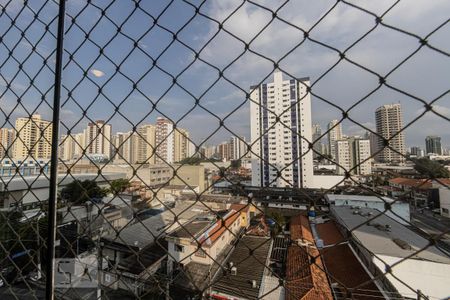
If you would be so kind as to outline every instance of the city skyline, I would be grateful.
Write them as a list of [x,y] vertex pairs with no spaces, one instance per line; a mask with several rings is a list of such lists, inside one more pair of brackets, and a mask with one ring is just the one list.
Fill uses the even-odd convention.
[[[229,132],[222,128],[217,132],[213,133],[220,125],[217,119],[204,110],[207,109],[222,118],[242,104],[244,104],[224,122],[235,135],[249,137],[250,122],[242,117],[248,115],[249,107],[244,95],[249,85],[265,80],[274,65],[263,58],[246,55],[224,74],[240,88],[221,80],[198,101],[204,108],[196,106],[195,99],[176,85],[166,93],[174,80],[159,70],[152,71],[138,86],[139,90],[125,97],[125,93],[131,89],[131,82],[112,77],[117,73],[112,63],[99,61],[87,70],[88,79],[73,91],[80,69],[72,62],[64,69],[62,114],[64,123],[61,134],[68,130],[75,131],[84,127],[90,121],[101,119],[107,121],[120,132],[130,131],[134,125],[155,121],[158,116],[166,116],[176,121],[194,106],[193,111],[179,123],[180,127],[190,128],[193,140],[198,144],[214,133],[205,143],[217,143],[229,136]],[[313,86],[312,105],[313,122],[325,126],[330,120],[342,118],[342,112],[319,99],[316,95],[346,109],[378,86],[379,79],[343,60],[339,66]],[[447,90],[445,71],[449,67],[443,56],[421,51],[421,56],[415,56],[388,78],[386,82],[429,103]],[[381,74],[385,74],[394,67],[393,62],[406,57],[417,45],[417,41],[378,29],[347,53],[349,58]],[[51,111],[47,106],[39,105],[42,95],[36,90],[26,90],[28,80],[22,73],[15,77],[14,66],[6,65],[2,70],[3,76],[0,80],[0,91],[11,90],[15,93],[2,93],[0,100],[4,114],[0,114],[0,127],[6,127],[5,116],[11,113],[19,94],[22,105],[15,109],[10,119],[23,115],[25,107],[29,112],[36,110],[45,118],[50,119]],[[355,28],[368,28],[374,22],[359,11],[347,6],[339,6],[331,18],[326,18],[323,24],[312,32],[320,40],[329,42],[339,49],[343,49],[359,36],[360,32],[351,32]],[[395,20],[400,28],[426,35],[427,31],[446,18],[445,11],[450,5],[445,1],[434,1],[432,6],[423,1],[417,1],[406,7],[401,3],[386,15],[384,21],[389,22]],[[306,43],[280,63],[279,68],[297,79],[307,75],[314,82],[339,59],[339,54],[310,43]],[[375,110],[380,104],[400,102],[405,108],[404,115],[405,125],[424,112],[424,105],[418,100],[383,86],[359,105],[350,111],[349,116],[362,125],[375,129],[373,117],[367,112]],[[139,41],[139,48],[122,67],[122,71],[136,81],[147,65],[152,63],[143,53],[155,55],[168,43],[171,36],[159,31],[155,36],[146,36]],[[271,17],[250,4],[246,3],[238,12],[236,18],[239,22],[226,22],[226,28],[246,40]],[[198,98],[218,76],[218,72],[198,60],[176,82]],[[434,134],[442,136],[443,141],[450,141],[450,133],[439,125],[442,119],[433,113],[429,112],[406,130],[406,145],[422,144],[423,137]],[[278,32],[279,25],[272,25],[254,44],[273,59],[280,57],[292,44],[290,30]],[[221,35],[201,53],[199,57],[221,67],[238,55],[237,51],[223,51],[238,48],[243,45]],[[317,4],[306,11],[295,9],[297,4],[290,3],[279,12],[280,16],[306,28],[314,23],[306,15],[319,16],[327,10],[327,4]],[[179,45],[174,51],[165,55],[158,61],[160,67],[175,75],[194,60],[193,53]],[[215,24],[196,18],[196,22],[181,35],[195,50],[215,33]],[[226,0],[222,4],[208,3],[202,8],[207,13],[221,20],[239,4],[235,1]],[[182,6],[169,13],[168,29],[175,30],[192,14],[192,7]],[[433,103],[434,109],[443,116],[450,117],[449,94]],[[76,56],[77,62],[84,66],[92,59],[92,49],[84,45]],[[378,13],[388,8],[390,1],[380,1],[376,4],[360,3],[369,10]],[[343,123],[350,135],[363,134],[365,129],[345,119]],[[94,98],[99,86],[103,86],[107,81],[111,81],[103,89],[104,93],[96,100],[86,116],[82,117],[82,112]],[[72,38],[67,39],[66,48],[70,52],[77,48],[78,33],[73,32]],[[50,72],[48,78],[34,83],[39,89],[48,90],[52,84]],[[44,55],[54,46],[45,38],[37,47]],[[80,18],[89,24],[98,11],[87,9]],[[30,45],[24,42],[14,51],[24,55],[30,51]],[[123,54],[118,48],[107,53],[111,59],[123,59]],[[111,32],[93,32],[92,37],[103,41]],[[79,4],[70,2],[68,6],[69,13],[74,14],[81,9]],[[146,4],[151,11],[159,11],[161,3]],[[120,17],[122,5],[126,9],[126,5],[117,3],[118,9],[113,11],[114,17]],[[115,106],[126,98],[124,104],[120,106],[123,116],[114,112]],[[135,34],[141,33],[142,29],[138,26],[126,29]],[[132,22],[149,23],[148,19],[137,17]],[[254,24],[254,29],[248,28],[240,24]],[[439,40],[443,47],[448,44],[448,40]],[[148,115],[157,101],[157,110]],[[205,126],[197,126],[200,118]],[[125,42],[124,49],[132,47]],[[134,63],[140,60],[144,61],[141,65]],[[176,14],[178,18],[169,18]]]

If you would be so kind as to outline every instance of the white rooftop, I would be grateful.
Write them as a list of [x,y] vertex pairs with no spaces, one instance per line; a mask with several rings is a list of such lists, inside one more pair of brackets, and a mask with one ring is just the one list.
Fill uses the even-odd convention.
[[[379,202],[390,203],[394,202],[394,200],[388,197],[383,197],[379,196],[379,197],[375,196],[361,195],[345,195],[327,194],[326,197],[328,201],[328,202],[333,201],[339,200],[344,201],[346,200],[351,201],[358,201],[375,202]],[[395,203],[399,203],[398,201]]]
[[[450,258],[440,250],[434,246],[428,245],[429,241],[408,228],[382,213],[376,209],[364,208],[353,209],[347,206],[332,206],[331,210],[339,222],[349,230],[352,230],[353,237],[361,243],[367,250],[376,255],[381,255],[401,258],[405,258],[423,260],[447,264],[450,264]],[[400,246],[399,242],[407,246],[412,249],[405,249]],[[375,220],[369,220],[376,216]],[[414,253],[422,249],[422,252]],[[373,214],[368,217],[368,213]],[[389,230],[385,230],[388,226]],[[358,213],[353,212],[358,211]]]

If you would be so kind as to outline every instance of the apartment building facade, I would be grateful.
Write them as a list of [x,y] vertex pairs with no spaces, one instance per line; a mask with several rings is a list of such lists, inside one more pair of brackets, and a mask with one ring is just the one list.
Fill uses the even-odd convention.
[[274,81],[269,83],[251,87],[250,102],[252,160],[252,185],[259,186],[296,187],[308,187],[313,185],[313,160],[312,153],[309,149],[309,144],[312,140],[311,105],[310,95],[307,90],[310,84],[309,78],[283,80],[282,72],[276,71],[274,75]]
[[[375,113],[377,134],[380,136],[377,139],[377,150],[380,151],[377,156],[378,161],[388,163],[404,163],[406,153],[405,138],[404,134],[401,130],[403,129],[403,119],[401,105],[399,104],[390,104],[388,105],[384,105],[378,108]],[[388,140],[388,146],[386,146],[384,140]]]
[[13,158],[18,159],[32,158],[39,159],[51,159],[52,123],[43,119],[40,115],[36,114],[29,117],[17,118],[15,125],[16,137],[13,148]]

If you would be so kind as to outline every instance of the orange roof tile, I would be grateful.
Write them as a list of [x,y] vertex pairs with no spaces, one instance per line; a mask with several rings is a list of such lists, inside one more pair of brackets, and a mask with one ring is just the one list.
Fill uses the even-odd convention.
[[390,183],[420,189],[428,189],[432,188],[432,185],[433,181],[438,184],[450,185],[450,179],[448,178],[440,178],[435,180],[429,179],[415,179],[398,177],[389,180]]
[[290,226],[291,238],[293,240],[303,239],[312,243],[314,242],[314,240],[311,231],[308,218],[306,216],[302,215],[298,215],[291,218]]
[[[324,267],[318,251],[315,247],[313,236],[310,227],[308,217],[301,215],[291,218],[290,232],[292,240],[302,239],[311,242],[314,246],[305,246],[293,245],[288,247],[286,271],[286,300],[331,300],[333,299],[326,275],[324,271]],[[314,264],[309,259],[313,257],[315,258]]]
[[203,246],[209,246],[213,244],[224,232],[226,230],[230,230],[231,232],[231,226],[241,214],[234,210],[231,210],[231,214],[222,222],[222,220],[219,220],[207,230],[207,235],[202,235],[200,239],[198,241],[199,243],[203,243]]

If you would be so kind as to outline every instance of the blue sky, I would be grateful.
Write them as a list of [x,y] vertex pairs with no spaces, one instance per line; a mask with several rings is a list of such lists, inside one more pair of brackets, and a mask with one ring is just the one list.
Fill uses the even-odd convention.
[[[313,120],[323,126],[332,119],[341,117],[341,112],[319,98],[323,98],[345,109],[366,96],[364,100],[349,112],[351,118],[369,128],[374,128],[374,110],[382,104],[400,102],[403,106],[406,125],[423,112],[423,104],[413,97],[400,93],[396,89],[429,102],[447,92],[445,96],[434,103],[434,110],[450,118],[450,97],[448,93],[450,62],[447,56],[424,47],[401,66],[389,75],[387,81],[394,89],[383,86],[367,97],[378,85],[378,77],[347,61],[340,61],[338,53],[311,41],[304,41],[298,48],[292,49],[303,40],[303,32],[278,20],[272,21],[272,13],[254,4],[233,0],[210,0],[201,5],[199,12],[207,17],[195,13],[202,1],[175,1],[164,11],[167,1],[141,1],[137,9],[133,1],[114,1],[94,0],[86,7],[86,0],[68,0],[67,9],[63,82],[62,133],[79,131],[91,120],[102,119],[111,121],[114,131],[128,131],[136,124],[153,122],[157,116],[165,115],[189,130],[195,142],[217,143],[228,138],[232,133],[220,127],[219,119],[227,116],[225,126],[237,134],[249,136],[249,107],[245,100],[245,93],[250,85],[261,82],[273,71],[273,64],[267,59],[245,50],[243,41],[251,42],[250,49],[273,60],[285,57],[279,64],[282,70],[296,77],[309,76],[314,84],[313,93],[321,97],[313,97]],[[43,0],[30,1],[30,8],[23,8],[20,0],[6,6],[6,14],[0,15],[0,32],[3,37],[0,52],[0,124],[4,124],[6,115],[12,112],[12,120],[34,110],[49,118],[52,110],[46,103],[40,103],[42,96],[51,104],[55,39],[51,34],[56,32],[56,3],[47,3]],[[278,11],[279,17],[306,30],[313,27],[310,37],[343,52],[375,25],[374,17],[343,3],[338,3],[319,25],[313,26],[333,5],[335,1],[320,1],[292,0]],[[420,46],[417,39],[386,27],[379,26],[346,53],[351,60],[381,75],[386,75]],[[428,1],[403,0],[382,18],[385,23],[424,37],[448,18],[450,2],[442,0]],[[450,145],[450,123],[432,113],[428,113],[406,130],[407,146],[423,145],[425,136],[435,134],[443,136],[443,145]],[[429,43],[445,52],[449,52],[450,25],[446,24],[429,38]],[[353,1],[376,15],[382,15],[395,1],[375,1]],[[361,134],[365,129],[347,120],[343,124],[345,134]],[[281,1],[253,1],[274,11],[281,5]],[[223,26],[230,34],[222,30],[210,19],[225,21]],[[219,72],[208,64],[220,69],[228,80],[219,79]],[[337,66],[319,80],[322,75],[338,62]],[[200,52],[199,56],[205,63],[196,58],[193,51]],[[39,21],[32,22],[34,13],[38,15]],[[8,1],[0,0],[0,4],[3,8]],[[24,61],[22,70],[19,70],[19,61]],[[45,57],[48,65],[41,69]],[[49,31],[45,32],[45,24],[50,24]],[[173,77],[177,77],[177,85],[173,85]],[[156,27],[152,21],[159,16]],[[201,99],[197,105],[193,96]],[[76,15],[76,24],[70,22]],[[25,29],[25,38],[19,35]],[[175,42],[172,32],[177,33]],[[16,20],[11,27],[11,18]],[[13,58],[8,55],[12,49]],[[122,24],[120,32],[116,28]]]

